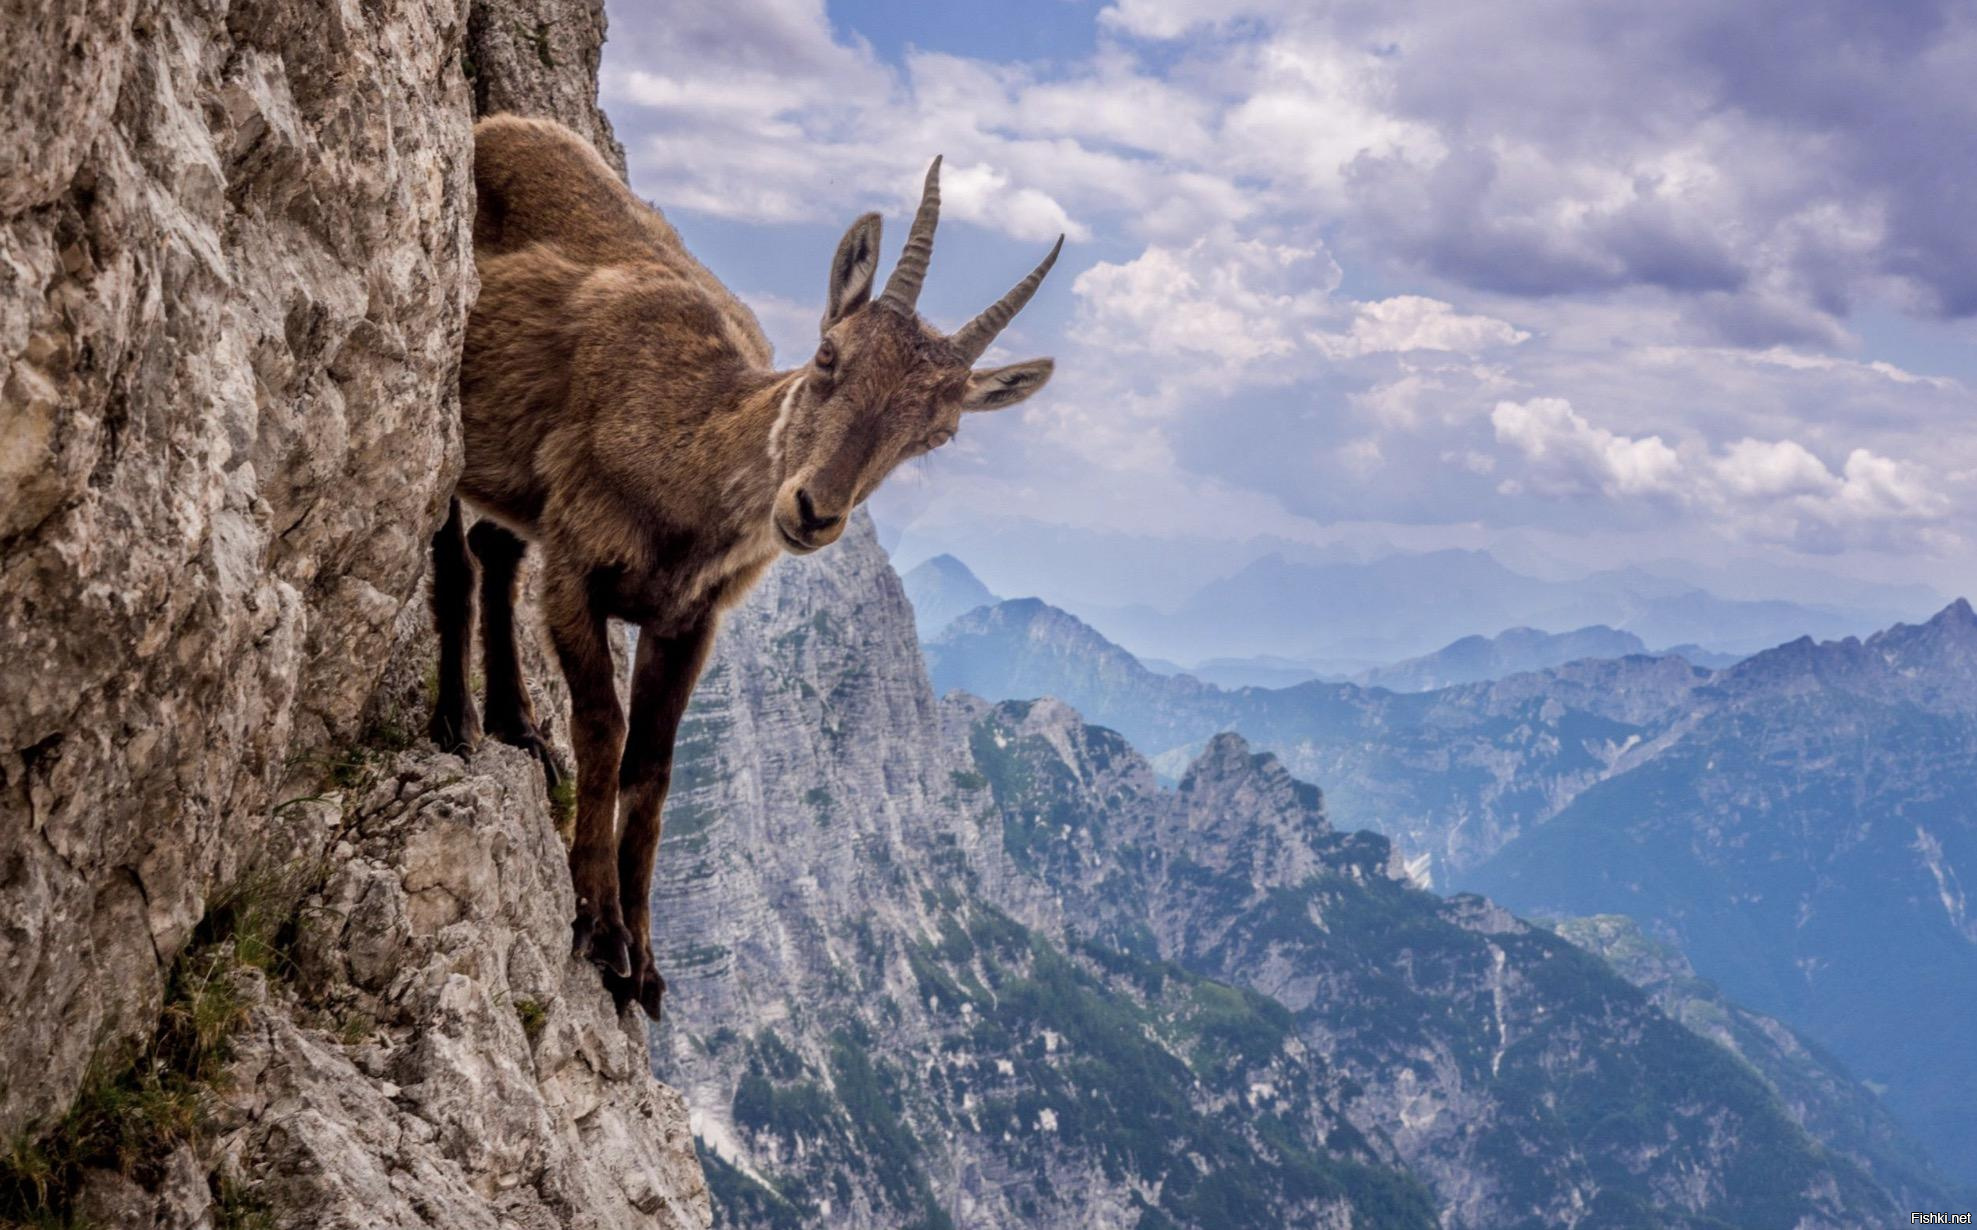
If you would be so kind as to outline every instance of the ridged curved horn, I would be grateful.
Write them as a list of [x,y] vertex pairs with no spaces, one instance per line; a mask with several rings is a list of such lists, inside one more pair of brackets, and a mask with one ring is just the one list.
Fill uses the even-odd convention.
[[889,278],[880,299],[910,311],[915,308],[929,265],[940,208],[939,174],[942,158],[937,154],[926,174],[921,201],[898,263]]
[[1001,299],[965,325],[948,339],[959,352],[967,363],[974,364],[999,334],[1032,297],[1054,264],[1063,245],[1064,236],[1060,235],[1052,249],[1035,270],[1013,288]]

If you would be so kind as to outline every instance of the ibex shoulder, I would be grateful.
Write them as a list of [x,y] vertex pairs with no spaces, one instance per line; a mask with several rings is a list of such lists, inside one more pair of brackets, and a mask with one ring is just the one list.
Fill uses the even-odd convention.
[[504,114],[484,118],[475,125],[476,250],[485,255],[515,250],[536,243],[553,243],[581,262],[606,263],[681,251],[677,234],[658,212],[636,197],[584,137],[555,121]]

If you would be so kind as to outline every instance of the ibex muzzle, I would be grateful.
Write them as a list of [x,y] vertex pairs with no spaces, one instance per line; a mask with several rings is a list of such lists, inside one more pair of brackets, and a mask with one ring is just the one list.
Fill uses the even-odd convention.
[[[688,252],[662,216],[632,195],[581,137],[552,122],[497,115],[477,124],[475,253],[482,291],[469,321],[460,374],[465,463],[457,494],[485,515],[468,533],[458,499],[434,540],[434,607],[441,647],[439,690],[430,732],[448,750],[471,748],[485,732],[533,751],[552,774],[558,769],[522,678],[511,611],[526,547],[543,549],[542,608],[572,700],[571,734],[578,764],[576,832],[569,859],[577,903],[572,947],[600,966],[621,1005],[635,1000],[656,1019],[664,984],[651,959],[648,898],[676,732],[723,610],[736,603],[780,552],[809,553],[838,539],[853,509],[901,462],[950,440],[963,414],[1013,405],[1041,389],[1053,370],[1048,358],[977,371],[972,366],[1036,290],[1059,250],[1001,300],[949,337],[929,327],[915,312],[939,213],[937,158],[898,266],[874,299],[881,221],[869,214],[850,227],[831,262],[819,349],[800,369],[778,371],[755,317]],[[613,617],[640,624],[629,720],[620,704],[606,627]],[[468,647],[478,595],[486,681],[485,726],[468,691]]]

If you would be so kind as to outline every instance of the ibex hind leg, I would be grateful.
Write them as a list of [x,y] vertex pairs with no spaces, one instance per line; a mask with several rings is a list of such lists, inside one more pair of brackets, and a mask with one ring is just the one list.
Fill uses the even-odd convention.
[[548,721],[538,721],[528,691],[520,659],[515,618],[515,608],[521,565],[528,547],[523,539],[493,521],[481,520],[466,537],[480,570],[480,618],[485,686],[484,728],[487,734],[533,754],[542,765],[547,785],[553,791],[567,771],[548,741]]
[[438,686],[428,736],[442,751],[470,752],[479,742],[483,732],[468,685],[467,666],[474,620],[474,563],[467,546],[460,501],[456,498],[450,502],[448,518],[432,538],[432,608],[439,647]]
[[618,698],[604,615],[591,605],[587,575],[558,561],[552,552],[545,575],[544,613],[571,696],[573,744],[577,763],[575,836],[569,857],[576,907],[572,936],[573,955],[586,956],[600,968],[620,978],[631,978],[631,936],[626,928],[619,898],[616,852],[616,826],[620,767],[626,730],[624,714]]

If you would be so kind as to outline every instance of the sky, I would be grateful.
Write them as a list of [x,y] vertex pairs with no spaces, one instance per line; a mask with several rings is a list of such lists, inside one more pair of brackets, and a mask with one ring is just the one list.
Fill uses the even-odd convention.
[[628,155],[633,187],[672,218],[691,249],[753,307],[788,365],[814,348],[828,262],[841,231],[864,209],[885,213],[888,259],[902,240],[927,161],[944,154],[942,223],[921,311],[950,330],[1001,294],[1065,233],[1063,260],[983,363],[1054,355],[1053,385],[1020,408],[969,417],[956,441],[896,474],[871,504],[900,564],[953,549],[1003,593],[1148,601],[1287,545],[1325,553],[1482,547],[1536,573],[1647,563],[1715,578],[1820,577],[1923,585],[1945,595],[1977,590],[1977,415],[1977,5],[1926,0],[1663,0],[1659,3],[1415,0],[1319,4],[1256,0],[1020,0],[996,5],[758,0],[660,6],[611,0],[601,97]]

